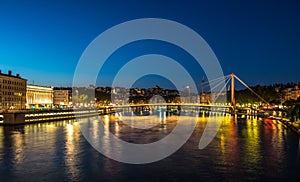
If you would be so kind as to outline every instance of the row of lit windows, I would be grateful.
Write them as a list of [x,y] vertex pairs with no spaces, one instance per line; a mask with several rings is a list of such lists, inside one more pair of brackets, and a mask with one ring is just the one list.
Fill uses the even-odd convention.
[[54,90],[54,94],[58,94],[59,95],[63,94],[64,95],[68,95],[70,93],[66,92],[55,92]]
[[46,99],[44,100],[48,99],[46,100],[52,100],[53,98],[54,97],[46,96],[37,96],[31,97],[33,96],[27,96],[28,99],[34,99],[32,100],[41,99]]
[[53,94],[49,93],[28,93],[27,91],[27,95],[30,96],[49,96],[53,97]]
[[[5,95],[14,95],[15,92],[9,92],[3,91],[2,94]],[[24,95],[26,94],[20,93],[16,93],[18,96]],[[1,95],[1,91],[0,93]],[[20,95],[20,94],[21,94],[22,95]]]
[[7,92],[3,91],[3,95],[14,95],[14,92]]
[[54,96],[59,96],[64,97],[69,95],[67,94],[54,94]]
[[21,101],[23,99],[20,97],[16,97],[18,98],[2,98],[3,101]]
[[24,82],[19,82],[7,80],[3,79],[3,83],[6,84],[19,85],[21,85],[22,87],[23,83]]
[[25,88],[21,87],[7,86],[6,85],[2,86],[0,84],[0,88],[6,89],[19,90],[25,90]]

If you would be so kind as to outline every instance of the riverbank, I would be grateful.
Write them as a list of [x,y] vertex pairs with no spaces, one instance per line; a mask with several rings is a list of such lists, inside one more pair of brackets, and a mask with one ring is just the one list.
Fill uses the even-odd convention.
[[296,122],[291,122],[289,119],[285,118],[278,117],[272,116],[270,116],[269,119],[276,120],[280,121],[282,123],[293,131],[297,133],[299,136],[300,134],[300,123]]
[[13,125],[26,124],[42,122],[53,121],[67,119],[81,118],[95,116],[109,114],[114,112],[114,110],[112,109],[107,108],[105,109],[87,109],[65,110],[52,110],[30,111],[12,111],[8,112],[0,113],[0,125]]

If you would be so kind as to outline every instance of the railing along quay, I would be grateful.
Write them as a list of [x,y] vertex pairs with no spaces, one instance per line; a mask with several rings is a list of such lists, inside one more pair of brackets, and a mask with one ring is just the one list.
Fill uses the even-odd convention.
[[95,116],[103,114],[109,114],[114,112],[114,110],[109,108],[102,108],[97,110],[93,109],[86,109],[64,110],[41,110],[37,111],[25,110],[15,110],[7,111],[0,113],[0,124],[5,125],[10,125],[23,124],[41,122],[58,120],[79,118],[82,117],[88,117]]

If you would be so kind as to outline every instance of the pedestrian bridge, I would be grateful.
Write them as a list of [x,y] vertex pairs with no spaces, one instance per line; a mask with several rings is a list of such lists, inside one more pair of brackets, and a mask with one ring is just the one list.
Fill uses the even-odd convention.
[[143,107],[160,106],[171,106],[192,107],[199,107],[216,108],[234,108],[230,105],[213,104],[209,104],[193,103],[156,103],[152,104],[136,104],[118,105],[113,105],[109,107],[117,108],[134,107]]

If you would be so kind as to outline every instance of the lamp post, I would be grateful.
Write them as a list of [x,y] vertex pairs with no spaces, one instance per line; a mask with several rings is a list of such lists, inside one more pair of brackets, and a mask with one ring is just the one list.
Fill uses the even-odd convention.
[[19,93],[20,99],[20,110],[22,110],[22,93]]
[[188,103],[191,103],[190,90],[190,86],[189,85],[185,87],[188,89]]

